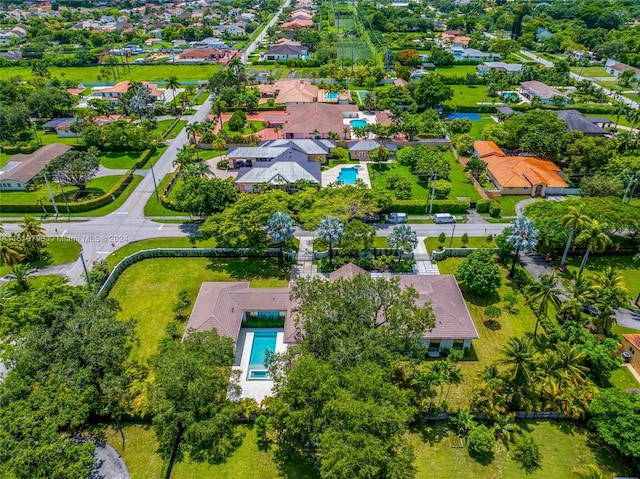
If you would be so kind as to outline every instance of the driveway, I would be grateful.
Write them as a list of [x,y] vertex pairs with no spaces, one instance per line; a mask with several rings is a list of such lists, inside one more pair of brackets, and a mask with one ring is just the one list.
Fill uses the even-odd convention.
[[96,441],[96,449],[94,455],[94,469],[91,475],[91,479],[130,479],[130,475],[122,458],[114,448],[108,444]]

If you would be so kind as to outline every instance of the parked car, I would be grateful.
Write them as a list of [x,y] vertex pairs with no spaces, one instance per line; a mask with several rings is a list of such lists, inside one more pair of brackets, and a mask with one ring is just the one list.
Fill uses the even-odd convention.
[[434,223],[456,223],[456,219],[454,216],[449,213],[438,213],[433,216]]
[[377,215],[368,215],[363,217],[362,220],[363,222],[368,223],[376,223],[380,221],[380,216],[376,214]]
[[402,223],[407,223],[407,214],[405,213],[391,213],[387,215],[386,215],[385,219],[387,223],[391,223],[395,224]]

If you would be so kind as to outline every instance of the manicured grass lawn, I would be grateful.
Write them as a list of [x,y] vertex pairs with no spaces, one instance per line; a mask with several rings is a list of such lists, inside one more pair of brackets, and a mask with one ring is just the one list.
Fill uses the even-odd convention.
[[141,152],[102,152],[99,157],[100,164],[105,168],[123,170],[132,168],[141,155]]
[[[78,258],[81,248],[79,242],[72,240],[65,240],[61,241],[56,237],[49,237],[46,251],[48,251],[50,256],[49,260],[40,260],[29,263],[33,268],[40,268],[59,265],[69,263],[74,261]],[[10,266],[4,266],[0,267],[0,276],[3,276],[11,272]]]
[[[389,175],[396,174],[411,181],[412,191],[412,199],[417,199],[426,201],[430,193],[426,182],[419,180],[418,176],[412,173],[409,167],[408,167],[395,162],[381,165],[373,164],[367,164],[370,178],[374,188],[388,189],[386,182]],[[481,198],[464,172],[461,166],[450,151],[446,151],[444,155],[451,164],[450,179],[452,188],[448,198],[453,199],[460,197],[468,197],[474,200]]]
[[175,120],[171,119],[164,119],[166,120],[161,120],[157,122],[157,125],[153,132],[159,135],[167,128],[168,128],[170,124]]
[[528,195],[520,196],[516,195],[512,196],[508,195],[506,196],[500,196],[495,199],[501,204],[502,208],[501,216],[516,216],[516,212],[515,207],[517,203],[526,199],[530,199],[532,197]]
[[620,389],[625,390],[632,388],[640,389],[640,384],[626,366],[624,366],[613,372],[609,381],[611,385]]
[[48,145],[54,143],[58,143],[70,145],[76,145],[80,144],[80,139],[71,137],[59,137],[56,133],[52,134],[45,134],[39,131],[38,136],[43,146]]
[[479,102],[484,103],[495,103],[497,107],[502,104],[501,100],[496,97],[488,97],[486,86],[482,85],[473,86],[463,85],[451,85],[450,87],[453,91],[454,94],[452,99],[444,103],[452,106],[465,105],[477,105]]
[[152,164],[154,165],[156,164],[158,160],[165,151],[166,150],[166,146],[162,146],[158,148],[157,148],[155,152],[151,156],[145,164],[141,169],[150,169]]
[[[253,120],[248,120],[246,126],[241,133],[244,134],[251,134],[263,130],[265,127],[265,122],[261,121]],[[222,127],[222,130],[229,134],[240,133],[238,132],[230,131],[229,127],[228,122],[225,122]]]
[[[188,216],[186,212],[175,211],[164,207],[156,198],[155,194],[151,195],[145,206],[144,212],[145,216]],[[172,174],[170,173],[163,178],[158,185],[158,192],[162,192],[171,179]]]
[[[190,64],[184,65],[162,64],[160,65],[131,65],[130,69],[120,76],[116,81],[130,80],[135,81],[164,81],[172,75],[176,75],[179,81],[190,81],[205,80],[222,67],[218,64]],[[80,82],[95,82],[100,72],[100,66],[89,66],[85,67],[50,67],[49,70],[52,76],[60,78],[64,71],[64,79]],[[3,77],[8,78],[19,75],[26,80],[31,78],[32,72],[30,67],[3,67]],[[113,82],[112,76],[109,81]]]
[[[473,348],[477,356],[478,361],[461,361],[460,366],[464,376],[462,384],[453,388],[448,401],[450,409],[467,406],[475,383],[475,376],[487,365],[500,357],[499,348],[506,343],[511,336],[532,335],[535,327],[535,317],[531,309],[526,305],[524,296],[516,289],[511,280],[506,278],[507,270],[501,267],[503,280],[502,285],[494,295],[480,295],[473,292],[461,285],[461,289],[480,338],[473,341]],[[496,305],[502,309],[501,317],[497,320],[498,328],[491,324],[486,325],[482,310],[489,305]],[[437,263],[441,274],[454,274],[464,258],[448,258]],[[508,294],[514,294],[518,300],[515,314],[509,314],[503,307],[503,297]],[[476,477],[472,475],[467,477]]]
[[168,139],[174,139],[185,127],[188,121],[184,120],[179,120],[172,128],[169,132],[165,138]]
[[[166,471],[167,463],[156,453],[158,446],[155,433],[150,425],[138,424],[124,424],[122,428],[125,439],[125,446],[123,450],[122,445],[122,438],[119,431],[114,427],[109,426],[106,430],[106,441],[121,455],[124,460],[132,479],[156,479],[161,478]],[[177,479],[177,476],[172,476]]]
[[477,69],[476,65],[455,65],[451,66],[442,66],[437,68],[434,73],[444,76],[464,76],[468,73],[477,73]]
[[[319,238],[315,238],[313,242],[313,251],[328,251],[329,247],[327,242]],[[373,248],[389,248],[387,241],[387,237],[379,236],[375,236],[373,239]],[[340,247],[339,243],[334,246],[338,249]]]
[[469,134],[475,139],[483,139],[481,132],[484,127],[490,124],[495,123],[494,120],[487,116],[482,115],[481,120],[475,120],[471,121],[472,128]]
[[417,478],[435,477],[440,479],[497,478],[512,479],[522,478],[541,479],[574,479],[573,470],[594,463],[606,471],[605,477],[612,477],[616,475],[627,475],[631,473],[621,460],[598,444],[590,432],[583,427],[571,423],[557,422],[529,421],[519,422],[519,426],[529,432],[539,446],[542,457],[541,468],[529,475],[521,468],[520,463],[513,460],[502,443],[497,443],[494,460],[490,464],[484,465],[471,458],[466,447],[451,447],[448,438],[448,430],[444,424],[428,425],[419,428],[410,438],[416,453]]
[[[496,246],[494,241],[487,242],[485,237],[473,237],[469,237],[469,242],[466,246],[469,248],[495,248]],[[438,249],[440,244],[437,236],[425,238],[424,242],[428,252],[431,252]],[[446,236],[446,240],[443,246],[448,247],[451,239],[450,235],[451,231],[451,225],[443,225],[442,233],[443,231]],[[453,236],[452,248],[459,248],[463,247],[461,239],[461,236]]]
[[[167,237],[165,238],[155,238],[133,242],[129,243],[110,254],[106,260],[111,269],[119,262],[126,257],[138,251],[157,248],[192,248],[193,246],[187,237]],[[198,239],[195,246],[198,248],[214,248],[217,242],[213,239],[205,240]]]
[[[610,266],[618,271],[623,275],[626,285],[629,290],[631,299],[635,299],[640,291],[640,262],[634,262],[631,255],[618,256],[608,255],[605,256],[591,255],[588,260],[584,273],[585,275],[589,276],[597,272],[602,272],[608,266]],[[578,270],[584,252],[583,248],[579,248],[569,256],[567,263],[567,267],[572,270]]]
[[207,258],[156,258],[142,261],[133,265],[125,271],[116,284],[109,296],[119,300],[122,310],[119,314],[120,318],[135,318],[138,322],[136,328],[139,341],[134,347],[131,358],[143,362],[156,353],[159,340],[163,337],[166,326],[174,316],[172,310],[179,291],[184,289],[188,291],[191,301],[195,300],[202,282],[207,281],[250,281],[252,287],[283,287],[289,282],[290,264],[279,265],[277,259]]
[[586,77],[605,77],[616,78],[606,71],[604,67],[598,66],[592,66],[590,67],[571,67],[570,70],[574,73]]
[[[40,187],[40,188],[34,191],[8,191],[2,193],[2,204],[19,204],[38,205],[37,201],[41,198],[48,211],[52,211],[52,203],[45,184]],[[86,189],[90,193],[82,198],[83,201],[103,195],[113,187],[121,177],[117,176],[107,176],[95,178],[87,182]],[[50,183],[52,189],[54,193],[55,197],[60,213],[66,212],[64,199],[61,191],[61,187],[57,184]],[[78,191],[78,188],[70,186],[64,186],[64,191],[69,202],[71,202],[74,194]]]

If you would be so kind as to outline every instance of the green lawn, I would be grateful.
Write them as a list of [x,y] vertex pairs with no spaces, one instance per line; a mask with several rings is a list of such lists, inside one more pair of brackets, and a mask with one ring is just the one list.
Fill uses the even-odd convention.
[[585,77],[605,77],[616,78],[606,71],[604,67],[600,66],[582,67],[576,66],[578,67],[570,67],[571,72]]
[[80,139],[71,137],[70,138],[64,137],[59,137],[56,133],[52,134],[44,134],[39,131],[38,137],[43,146],[48,145],[54,143],[58,143],[70,145],[76,145],[80,144]]
[[613,373],[609,381],[611,385],[620,389],[625,390],[632,388],[640,389],[640,384],[629,370],[625,367],[621,367]]
[[175,120],[171,119],[166,119],[164,120],[157,121],[157,123],[156,127],[153,131],[154,134],[155,132],[159,136],[164,130],[168,128],[170,124]]
[[166,146],[160,146],[151,156],[145,164],[141,169],[150,169],[152,164],[155,165],[166,149]]
[[[412,187],[412,199],[417,199],[426,201],[430,193],[426,182],[419,180],[418,176],[412,173],[409,167],[408,167],[395,162],[391,163],[378,165],[369,163],[367,166],[372,184],[372,187],[376,188],[387,189],[386,181],[389,176],[393,174],[397,174],[402,177],[410,180]],[[444,156],[451,163],[450,178],[452,189],[447,199],[455,199],[459,197],[468,197],[474,200],[481,198],[464,172],[461,166],[450,151],[445,151]]]
[[131,169],[139,158],[142,152],[102,152],[98,157],[101,165],[106,168],[110,169],[125,170]]
[[[619,256],[607,255],[605,256],[591,255],[588,260],[584,273],[588,276],[598,272],[602,272],[607,266],[611,266],[623,275],[626,285],[629,290],[631,299],[635,299],[640,291],[640,262],[634,262],[631,255]],[[581,247],[570,255],[567,262],[567,267],[572,270],[578,270],[584,251]]]
[[[40,198],[49,211],[52,207],[50,196],[45,185],[43,185],[35,191],[8,191],[2,193],[2,204],[22,204],[37,205]],[[90,193],[82,198],[83,201],[101,196],[110,190],[117,182],[121,177],[116,175],[95,178],[86,183],[86,190]],[[62,188],[58,184],[50,183],[55,199],[58,204],[58,208],[61,214],[65,211],[65,203],[62,192]],[[78,187],[64,186],[64,192],[68,201],[71,202],[74,194],[78,191]]]
[[172,311],[178,292],[183,289],[189,291],[190,297],[194,302],[203,281],[250,281],[252,287],[283,287],[288,283],[290,268],[288,264],[280,265],[276,259],[201,258],[159,258],[146,260],[133,265],[124,272],[109,295],[118,300],[122,308],[119,317],[137,319],[137,334],[139,341],[134,347],[131,358],[143,362],[156,353],[159,340],[164,336],[165,327],[173,317]]
[[[131,65],[130,70],[124,73],[120,72],[120,76],[116,81],[130,80],[135,81],[164,81],[172,75],[176,75],[179,81],[192,81],[205,80],[222,67],[218,64],[162,64],[160,65]],[[64,79],[79,82],[95,82],[100,72],[100,66],[88,66],[86,67],[48,67],[52,77],[62,78],[60,74],[64,73]],[[18,67],[3,67],[3,77],[8,78],[15,76],[20,76],[27,80],[31,78],[32,72],[30,67],[16,66]],[[109,81],[113,82],[112,76]]]
[[515,207],[517,203],[526,199],[531,199],[531,196],[527,195],[522,196],[516,195],[508,195],[496,197],[496,200],[501,204],[502,208],[501,216],[516,216],[516,212]]
[[475,120],[471,121],[472,128],[469,134],[475,139],[483,139],[481,132],[484,127],[490,124],[495,123],[493,119],[486,115],[482,115],[481,120]]
[[[244,134],[250,134],[255,133],[264,129],[265,127],[265,122],[261,121],[253,120],[248,120],[246,126],[241,133]],[[234,132],[229,129],[228,121],[222,125],[222,130],[229,134],[240,133],[238,132]]]
[[[493,240],[488,242],[485,237],[474,237],[469,237],[469,242],[466,246],[469,248],[495,248],[496,244]],[[424,240],[425,246],[428,252],[437,250],[440,244],[436,235],[432,237],[429,237]],[[446,240],[444,244],[445,247],[449,247],[451,238],[450,236],[451,230],[450,225],[445,225],[442,231],[446,236]],[[459,248],[463,247],[461,239],[461,236],[454,236],[451,248]]]
[[[315,238],[313,242],[313,251],[328,251],[329,247],[327,242],[319,238]],[[379,236],[375,236],[373,239],[373,243],[372,248],[389,248],[387,241],[387,237]],[[338,248],[340,247],[339,243],[334,246]]]
[[[122,427],[125,438],[124,450],[122,447],[122,438],[119,431],[113,427],[106,428],[106,441],[121,455],[124,460],[132,479],[160,479],[166,471],[167,463],[156,452],[158,447],[158,443],[154,432],[150,425],[136,424],[126,424]],[[178,478],[174,475],[174,479]]]
[[[113,268],[116,264],[126,257],[138,251],[157,248],[192,248],[193,246],[187,237],[166,237],[162,238],[156,238],[138,241],[129,243],[118,249],[112,253],[106,258],[109,268]],[[213,248],[217,245],[214,238],[207,240],[198,239],[195,246],[198,248]]]
[[179,120],[172,128],[169,132],[165,138],[168,139],[174,139],[185,127],[188,121],[184,120]]
[[[188,216],[187,213],[173,210],[166,208],[157,200],[155,195],[151,195],[145,206],[144,212],[145,216]],[[158,185],[158,192],[162,192],[171,179],[172,174],[170,173],[163,178]],[[175,189],[175,185],[172,191],[172,193]],[[203,152],[207,150],[200,150]]]
[[444,76],[464,76],[470,73],[477,73],[477,65],[454,65],[452,66],[441,66],[436,68],[435,73]]
[[[74,261],[78,258],[81,248],[79,243],[74,240],[61,240],[57,237],[49,237],[46,250],[50,255],[49,259],[31,262],[30,265],[35,268],[40,268],[59,265],[69,263]],[[3,276],[11,272],[10,267],[5,265],[5,266],[0,267],[0,276]]]
[[[535,326],[535,316],[531,309],[526,305],[524,296],[514,286],[511,280],[506,279],[507,270],[501,268],[503,280],[502,285],[494,295],[478,295],[461,285],[461,289],[480,338],[473,341],[473,348],[478,359],[477,361],[464,361],[459,364],[464,375],[463,383],[453,388],[449,397],[449,406],[453,409],[467,405],[475,384],[475,378],[479,371],[487,365],[500,357],[499,347],[505,344],[511,336],[521,336],[527,334],[532,334]],[[487,327],[483,313],[485,307],[492,304],[502,308],[502,316],[497,320],[499,325],[497,329],[490,323],[491,328]],[[464,258],[449,258],[437,263],[441,274],[454,274]],[[518,299],[515,314],[510,314],[505,311],[502,304],[504,296],[508,294],[514,294]]]
[[449,435],[446,426],[440,423],[434,426],[428,425],[419,428],[410,438],[416,453],[417,478],[460,479],[474,478],[511,479],[523,478],[538,479],[574,479],[573,470],[593,463],[605,470],[607,478],[617,475],[629,475],[631,472],[621,459],[617,459],[615,454],[603,448],[588,430],[583,427],[572,423],[556,422],[530,421],[519,423],[520,427],[528,431],[540,447],[542,458],[542,468],[528,475],[521,467],[519,463],[513,460],[502,443],[497,444],[494,459],[490,464],[484,465],[471,458],[466,447],[452,447],[449,441]]

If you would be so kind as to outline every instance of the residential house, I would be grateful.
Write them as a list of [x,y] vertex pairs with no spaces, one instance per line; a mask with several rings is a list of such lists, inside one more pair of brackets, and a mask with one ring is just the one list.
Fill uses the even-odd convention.
[[634,81],[640,80],[640,69],[626,64],[621,63],[609,58],[606,61],[605,66],[605,70],[616,77],[620,76],[624,72],[628,70],[632,70],[635,72]]
[[308,54],[308,49],[300,44],[296,45],[290,44],[276,44],[271,46],[270,50],[262,54],[263,59],[267,61],[280,61],[292,59],[305,59]]
[[7,59],[5,60],[14,61],[18,61],[22,59],[22,51],[18,50],[11,50],[4,52],[0,52],[0,57]]
[[370,159],[371,152],[379,148],[380,144],[376,141],[370,140],[362,140],[349,144],[348,148],[351,159],[355,159],[363,161],[369,161]]
[[282,24],[282,30],[295,30],[308,29],[313,26],[313,20],[295,19]]
[[507,156],[493,141],[474,141],[474,154],[483,160],[487,165],[487,176],[501,195],[529,195],[533,197],[551,195],[565,194],[568,187],[562,176],[561,170],[552,162],[543,158],[519,156]]
[[270,85],[258,85],[258,90],[260,91],[263,98],[275,97],[275,104],[293,105],[317,102],[319,94],[319,89],[309,81],[305,80],[279,80]]
[[453,55],[456,60],[482,61],[491,60],[500,60],[500,55],[496,53],[485,53],[479,50],[471,48],[467,48],[460,46],[453,46],[448,49]]
[[536,39],[538,42],[542,42],[544,40],[548,38],[550,38],[554,35],[550,31],[545,28],[539,26],[536,32]]
[[622,352],[625,357],[625,361],[627,361],[634,369],[640,375],[640,334],[623,334]]
[[196,49],[208,49],[227,50],[231,47],[219,38],[209,37],[199,41],[190,42],[191,46]]
[[[289,346],[299,343],[304,334],[297,326],[295,305],[290,298],[291,286],[279,288],[250,288],[248,282],[203,282],[187,326],[185,335],[216,329],[219,334],[231,338],[236,346],[236,360],[233,369],[241,371],[240,380],[244,397],[252,397],[258,401],[271,394],[273,384],[265,365],[250,361],[255,337],[271,335],[272,341],[271,350],[275,352],[285,352]],[[441,352],[453,349],[468,350],[479,336],[454,275],[398,275],[402,288],[413,287],[417,293],[415,303],[418,307],[430,303],[435,316],[435,325],[432,329],[424,331],[423,337],[430,356],[439,356]],[[329,274],[329,281],[348,280],[367,272],[354,264],[348,264]],[[256,318],[281,319],[281,327],[266,331],[245,327],[246,321]]]
[[65,118],[55,118],[48,121],[42,125],[42,127],[45,133],[57,133],[58,137],[78,137],[80,133],[75,133],[71,131],[70,125],[75,122],[75,118],[71,117]]
[[292,12],[289,17],[290,20],[311,20],[313,19],[313,15],[312,15],[308,12],[304,10],[297,10],[293,12]]
[[163,43],[161,38],[157,38],[153,37],[145,40],[144,44],[149,47],[155,45]]
[[576,110],[562,110],[557,112],[558,118],[563,120],[566,123],[566,132],[575,131],[580,131],[586,136],[604,136],[609,133],[602,127],[611,125],[611,119],[600,117],[585,117],[583,114]]
[[518,91],[519,94],[530,101],[537,97],[545,104],[551,104],[553,97],[558,97],[556,96],[564,97],[562,92],[539,81],[527,81],[525,82],[521,82]]
[[314,102],[312,103],[291,105],[287,106],[286,114],[281,116],[278,120],[282,126],[285,139],[301,139],[308,138],[317,139],[330,138],[329,133],[336,132],[340,134],[346,126],[345,119],[357,119],[359,110],[357,105],[334,104]]
[[[127,92],[131,84],[129,81],[122,81],[113,86],[97,90],[94,91],[91,96],[95,98],[106,99],[112,101],[118,101],[119,96]],[[155,84],[147,82],[142,82],[142,85],[148,87],[150,91],[150,96],[152,101],[165,101],[164,94],[165,90],[161,89]]]
[[523,64],[513,64],[501,62],[486,62],[482,64],[477,66],[478,74],[480,75],[484,75],[491,71],[494,71],[504,73],[520,73],[523,68]]
[[253,167],[239,167],[235,182],[236,188],[242,192],[259,192],[264,184],[272,188],[279,188],[288,192],[294,192],[298,190],[296,184],[300,181],[315,183],[321,185],[321,167],[320,163],[312,162],[299,163],[295,161],[277,161],[272,164],[258,164]]
[[12,38],[17,37],[12,31],[0,31],[0,45],[4,45],[9,44]]
[[281,139],[271,140],[260,142],[260,147],[292,147],[304,153],[307,157],[307,161],[313,161],[322,163],[326,163],[331,148],[336,148],[336,144],[334,140],[320,139],[322,140],[308,139],[297,139],[295,140]]
[[71,149],[71,145],[66,145],[57,143],[53,143],[42,147],[30,154],[20,154],[12,156],[7,164],[0,171],[0,191],[23,190],[27,190],[28,186],[35,177],[42,172],[47,165],[53,160]]
[[25,37],[27,33],[28,29],[28,27],[24,25],[17,25],[11,29],[11,32],[16,36],[21,39]]
[[405,87],[408,83],[407,81],[401,78],[397,78],[393,81],[393,85],[396,86],[401,87]]
[[178,40],[172,40],[172,42],[171,43],[173,48],[181,47],[188,44],[187,43],[186,40],[180,39],[176,39]]
[[230,50],[206,49],[191,49],[185,50],[174,61],[178,63],[216,62],[223,63],[229,62],[231,58],[237,54],[237,52]]

